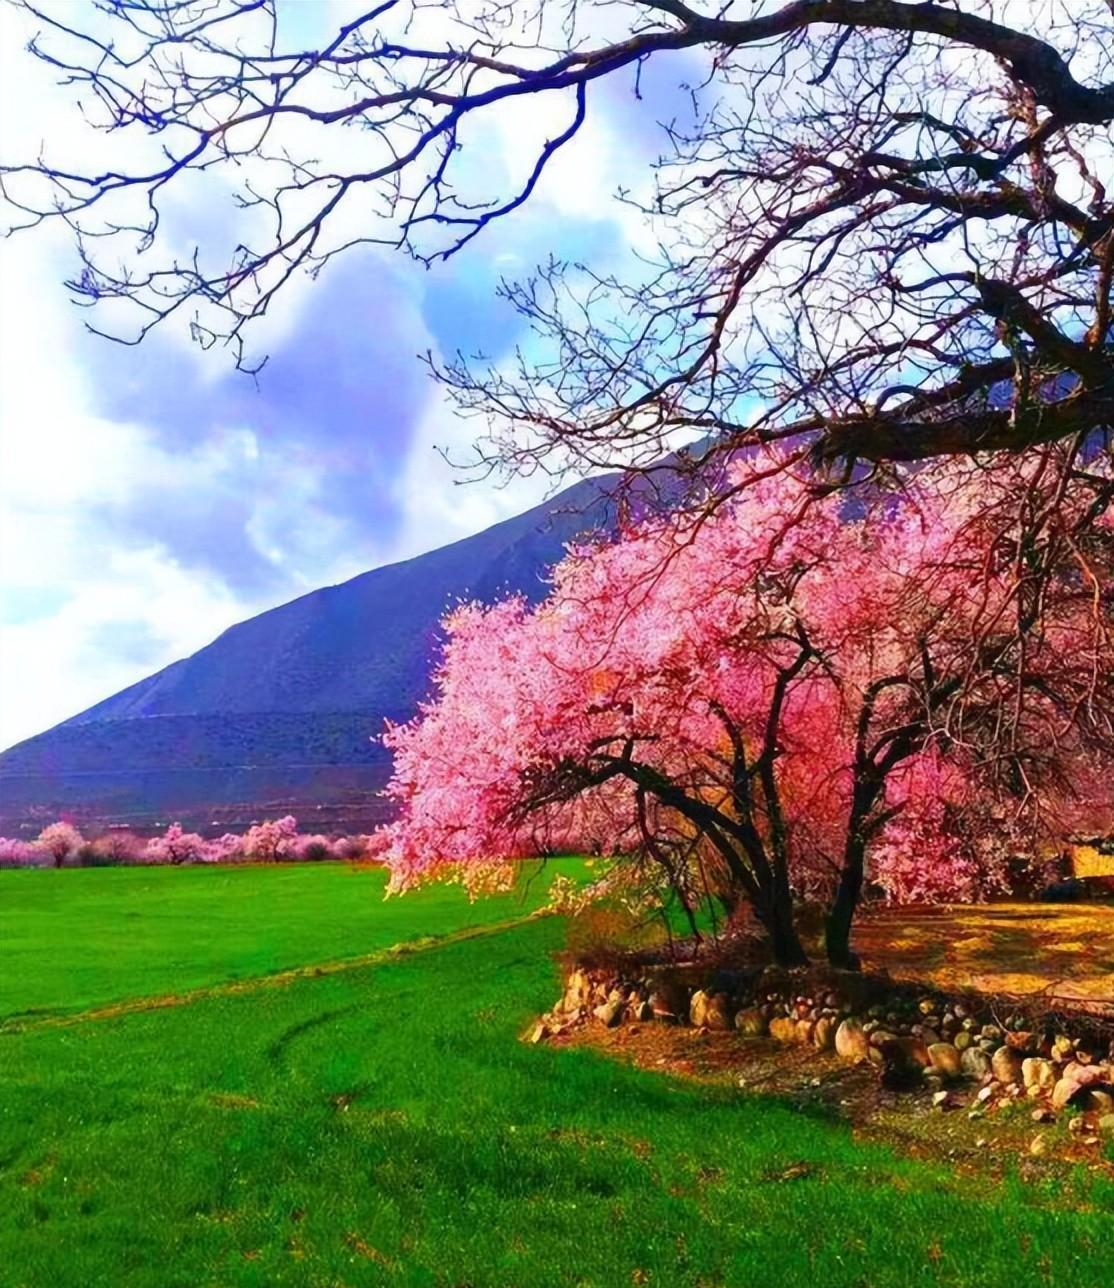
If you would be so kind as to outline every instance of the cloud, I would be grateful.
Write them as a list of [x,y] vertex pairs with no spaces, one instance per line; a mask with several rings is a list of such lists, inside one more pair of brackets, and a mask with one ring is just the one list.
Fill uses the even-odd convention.
[[[425,351],[507,353],[524,334],[522,320],[492,296],[499,277],[521,277],[549,254],[614,266],[647,241],[636,214],[610,200],[617,187],[634,182],[659,147],[659,135],[627,86],[603,87],[582,137],[557,159],[528,205],[481,236],[454,260],[429,272],[388,251],[355,251],[336,259],[316,282],[296,281],[255,332],[255,349],[271,356],[257,383],[233,369],[227,351],[201,352],[179,328],[159,329],[137,348],[90,336],[59,284],[76,262],[64,228],[43,228],[0,245],[0,573],[0,746],[37,732],[202,646],[232,623],[313,588],[470,534],[541,499],[542,481],[464,485],[434,448],[464,457],[477,426],[459,419],[416,357]],[[41,136],[63,139],[73,115],[70,97],[42,66],[18,51],[23,35],[8,12],[0,61],[0,112],[11,123],[4,149],[34,156]],[[477,181],[512,180],[532,163],[537,141],[566,121],[568,104],[549,97],[493,119],[467,155]],[[166,219],[180,239],[227,240],[220,188],[204,178],[175,197]]]

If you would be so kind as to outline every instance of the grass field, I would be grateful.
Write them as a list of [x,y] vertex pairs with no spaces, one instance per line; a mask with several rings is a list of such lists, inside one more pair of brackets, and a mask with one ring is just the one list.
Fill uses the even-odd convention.
[[[948,1285],[1110,1284],[1114,1185],[1083,1173],[1045,1183],[962,1175],[856,1140],[845,1126],[760,1097],[682,1082],[610,1061],[591,1051],[529,1046],[516,1040],[531,1015],[553,1001],[560,920],[534,920],[476,937],[477,920],[513,917],[511,904],[467,906],[450,891],[382,904],[370,879],[318,868],[138,873],[101,871],[52,874],[55,884],[3,881],[4,931],[34,923],[35,934],[0,940],[0,972],[8,1014],[46,1006],[63,1010],[172,987],[211,985],[308,961],[359,955],[407,938],[462,929],[471,934],[372,965],[291,979],[286,985],[218,989],[174,1007],[59,1023],[47,1016],[0,1033],[0,1284],[30,1288],[402,1285],[491,1288],[644,1284],[734,1288],[765,1284],[819,1288]],[[74,937],[87,936],[107,956],[130,907],[147,946],[78,973],[70,995],[64,965],[86,960]]]
[[0,871],[0,1024],[13,1016],[80,1009],[131,997],[183,991],[325,961],[359,956],[429,934],[440,935],[521,915],[539,903],[555,873],[579,870],[579,860],[551,860],[544,869],[532,864],[519,892],[471,904],[458,886],[431,887],[405,899],[383,899],[385,876],[381,869],[334,863],[210,868],[205,867]]

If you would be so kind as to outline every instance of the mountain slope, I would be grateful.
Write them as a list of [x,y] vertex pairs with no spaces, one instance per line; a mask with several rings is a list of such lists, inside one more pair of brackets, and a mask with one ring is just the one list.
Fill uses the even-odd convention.
[[387,719],[408,719],[427,690],[442,615],[459,598],[490,600],[511,590],[537,600],[544,592],[544,574],[576,535],[608,524],[606,482],[579,483],[545,504],[457,543],[316,591],[232,627],[201,650],[0,755],[0,832],[26,828],[61,811],[90,821],[162,822],[170,815],[194,826],[231,826],[277,808],[301,809],[304,823],[368,825],[384,808],[375,796],[389,769],[385,751],[370,740]]

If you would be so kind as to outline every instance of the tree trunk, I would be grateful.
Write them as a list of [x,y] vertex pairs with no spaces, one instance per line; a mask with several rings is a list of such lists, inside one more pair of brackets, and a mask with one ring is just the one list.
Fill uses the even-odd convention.
[[775,963],[780,966],[790,968],[809,965],[809,959],[799,938],[794,921],[791,897],[786,898],[774,893],[765,907],[755,905],[756,915],[768,934]]
[[850,933],[853,920],[860,898],[864,873],[865,841],[856,835],[849,840],[837,891],[826,920],[825,943],[829,963],[837,969],[860,970],[860,960],[850,947]]

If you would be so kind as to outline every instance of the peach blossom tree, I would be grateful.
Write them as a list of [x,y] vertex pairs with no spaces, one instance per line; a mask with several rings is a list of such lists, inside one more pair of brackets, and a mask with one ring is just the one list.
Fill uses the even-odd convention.
[[779,963],[800,964],[806,957],[794,921],[795,899],[804,892],[827,901],[826,952],[834,965],[854,968],[851,925],[868,879],[898,898],[975,898],[998,883],[1007,848],[1061,825],[1074,791],[1108,749],[1111,674],[1108,632],[1110,533],[1095,517],[1095,491],[1048,501],[1045,480],[1024,462],[986,470],[953,464],[913,472],[850,514],[845,497],[814,488],[781,458],[738,464],[726,499],[690,527],[675,517],[628,525],[616,540],[574,549],[554,572],[550,596],[535,609],[514,598],[486,607],[468,604],[451,615],[434,695],[415,720],[385,734],[396,760],[390,791],[401,813],[386,835],[395,889],[453,870],[483,876],[495,861],[579,842],[658,866],[672,885],[695,863],[709,870],[724,904],[750,903]]

